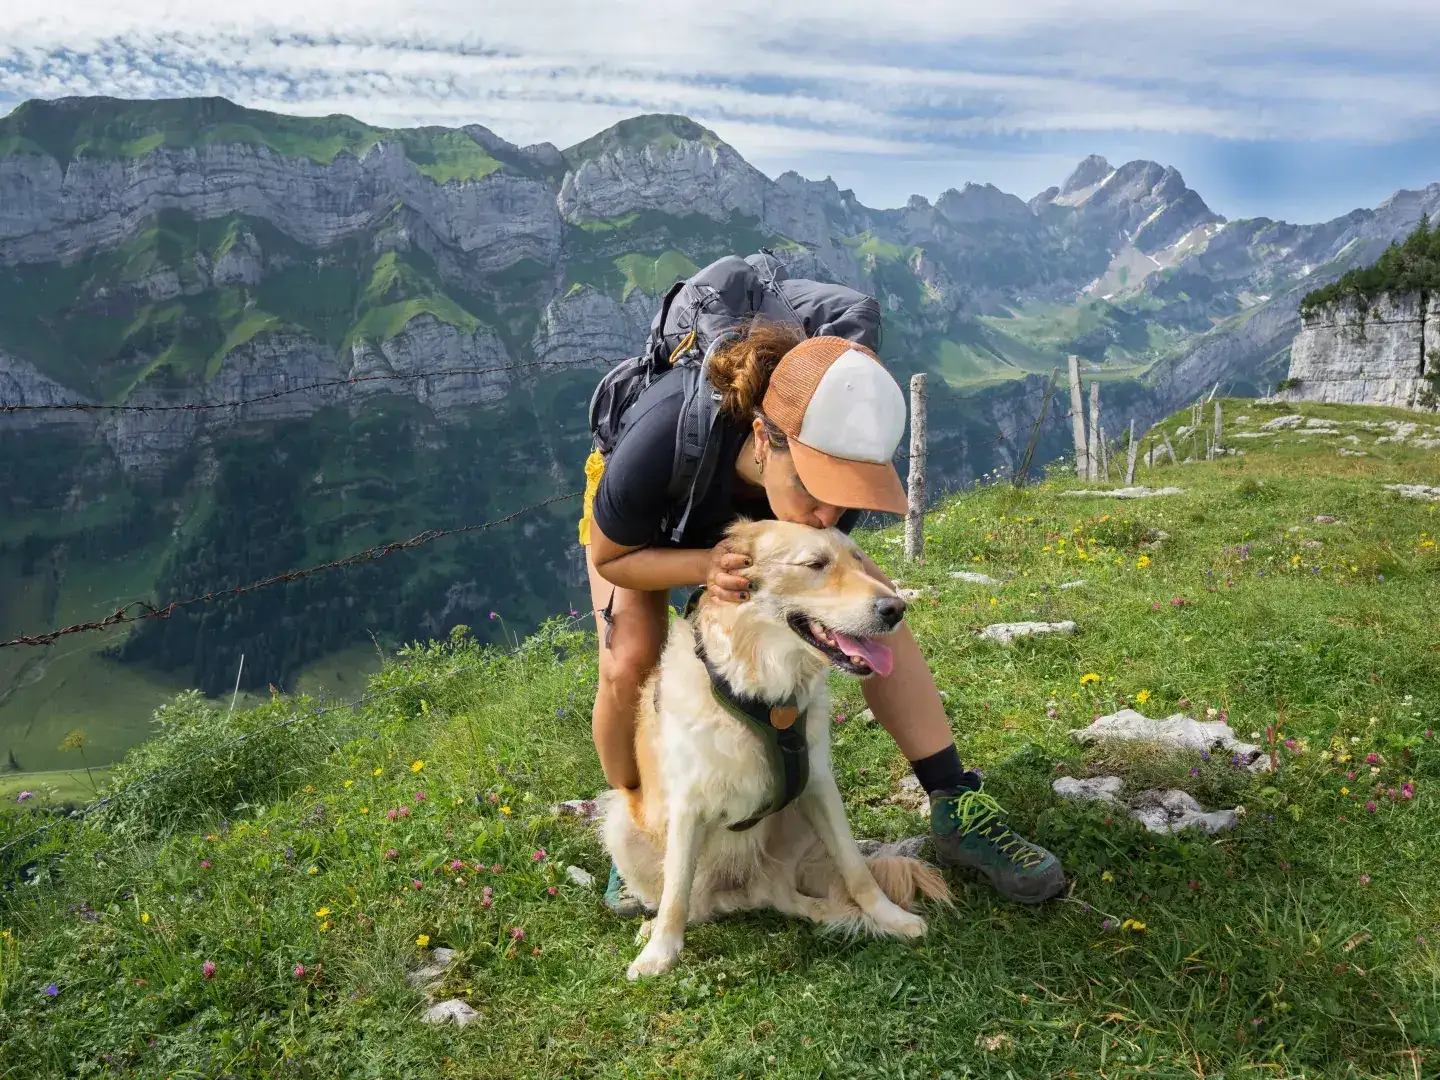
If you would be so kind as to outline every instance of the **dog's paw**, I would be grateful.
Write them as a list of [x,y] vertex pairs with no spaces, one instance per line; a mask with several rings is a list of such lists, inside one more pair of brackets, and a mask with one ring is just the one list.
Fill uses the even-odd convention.
[[925,920],[919,915],[906,911],[898,906],[887,901],[870,914],[871,921],[881,933],[898,937],[915,938],[923,936],[927,929]]
[[637,931],[634,941],[635,946],[643,946],[649,941],[653,927],[653,918],[647,918],[642,921]]
[[651,937],[650,941],[628,968],[627,977],[631,982],[641,978],[662,975],[672,970],[678,963],[682,942],[678,940],[672,944],[659,937]]

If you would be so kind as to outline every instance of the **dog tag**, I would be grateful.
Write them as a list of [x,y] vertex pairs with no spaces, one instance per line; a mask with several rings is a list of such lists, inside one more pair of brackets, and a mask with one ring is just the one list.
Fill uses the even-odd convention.
[[770,723],[776,730],[785,730],[791,727],[796,721],[798,717],[798,708],[793,705],[771,707],[770,713]]

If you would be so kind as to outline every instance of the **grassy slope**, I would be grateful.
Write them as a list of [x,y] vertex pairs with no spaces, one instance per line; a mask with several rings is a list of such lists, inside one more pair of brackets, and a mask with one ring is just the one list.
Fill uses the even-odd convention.
[[[261,727],[315,703],[278,701],[225,722],[191,706],[171,713],[170,735],[135,752],[121,779],[179,761],[178,772],[150,785],[38,863],[48,885],[0,894],[0,921],[11,933],[0,980],[0,1056],[23,1076],[112,1071],[145,1076],[219,1068],[255,1076],[285,1060],[291,1075],[599,1076],[1419,1076],[1440,1040],[1440,878],[1434,866],[1440,748],[1424,734],[1440,717],[1433,663],[1440,510],[1382,492],[1381,481],[1434,479],[1435,453],[1384,445],[1360,459],[1335,456],[1333,436],[1245,440],[1246,456],[1141,477],[1184,485],[1188,494],[1140,504],[1056,497],[1059,484],[965,495],[931,517],[929,560],[905,575],[940,592],[910,616],[948,698],[960,746],[1025,829],[1061,854],[1076,885],[1070,902],[1021,911],[962,881],[954,910],[931,911],[931,934],[919,945],[839,941],[780,917],[754,916],[693,929],[676,973],[641,987],[621,981],[633,931],[562,874],[566,864],[605,869],[594,837],[544,807],[601,786],[588,737],[593,638],[557,628],[509,658],[441,644],[410,652],[371,684],[386,695],[361,711],[279,729]],[[1279,719],[1282,769],[1257,780],[1225,763],[1082,752],[1065,733],[1146,691],[1148,714],[1223,707],[1242,736]],[[1242,826],[1220,839],[1155,837],[1101,811],[1056,804],[1049,780],[1095,770],[1191,791],[1208,807],[1245,804]],[[854,684],[837,680],[836,764],[858,834],[907,835],[922,819],[888,800],[906,766],[885,734],[854,719],[860,703]],[[419,998],[402,980],[420,934],[461,951],[446,989],[480,1009],[482,1022],[462,1031],[416,1025]],[[969,627],[1036,616],[1076,618],[1080,634],[1002,649],[974,644]],[[947,577],[957,565],[1016,575],[996,590],[977,590]],[[1380,417],[1380,411],[1305,405],[1307,415]],[[1135,546],[1149,527],[1171,534],[1158,552]],[[893,565],[892,534],[864,541]],[[1261,418],[1267,411],[1231,400],[1227,415]],[[1105,929],[1105,917],[1143,921],[1145,930]],[[1413,801],[1382,794],[1413,780]],[[1055,586],[1083,574],[1087,587],[1059,592]],[[253,742],[215,748],[252,729]],[[162,820],[175,835],[147,839]]]

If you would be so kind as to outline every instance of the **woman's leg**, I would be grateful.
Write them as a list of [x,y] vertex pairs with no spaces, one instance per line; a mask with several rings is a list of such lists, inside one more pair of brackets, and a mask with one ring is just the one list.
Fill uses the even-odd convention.
[[[658,662],[668,626],[668,592],[639,592],[615,587],[598,574],[587,545],[586,555],[593,608],[599,642],[599,682],[592,717],[592,734],[606,779],[613,788],[637,788],[640,782],[634,748],[636,716],[640,689],[645,679]],[[603,612],[609,607],[612,621],[607,625]]]

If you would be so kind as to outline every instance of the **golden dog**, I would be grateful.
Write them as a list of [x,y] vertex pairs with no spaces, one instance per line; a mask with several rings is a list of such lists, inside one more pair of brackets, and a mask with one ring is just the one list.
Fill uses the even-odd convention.
[[[622,876],[656,915],[642,925],[637,941],[645,946],[627,971],[630,979],[667,972],[677,964],[686,925],[737,911],[771,908],[853,933],[917,937],[926,931],[924,919],[908,910],[917,894],[948,900],[949,891],[936,869],[912,858],[865,859],[856,846],[831,769],[827,673],[831,665],[859,677],[891,671],[891,651],[877,639],[895,630],[906,606],[889,585],[867,574],[855,544],[841,532],[778,522],[741,522],[730,530],[731,545],[751,556],[752,599],[739,604],[702,599],[691,619],[674,619],[659,667],[644,688],[636,736],[641,788],[609,791],[601,798],[603,839]],[[776,786],[765,741],[712,697],[711,678],[699,653],[701,646],[712,668],[736,691],[766,703],[794,700],[803,719],[810,782],[793,802],[741,832],[727,827],[750,820],[770,806]],[[787,726],[796,714],[790,711],[775,726]]]

